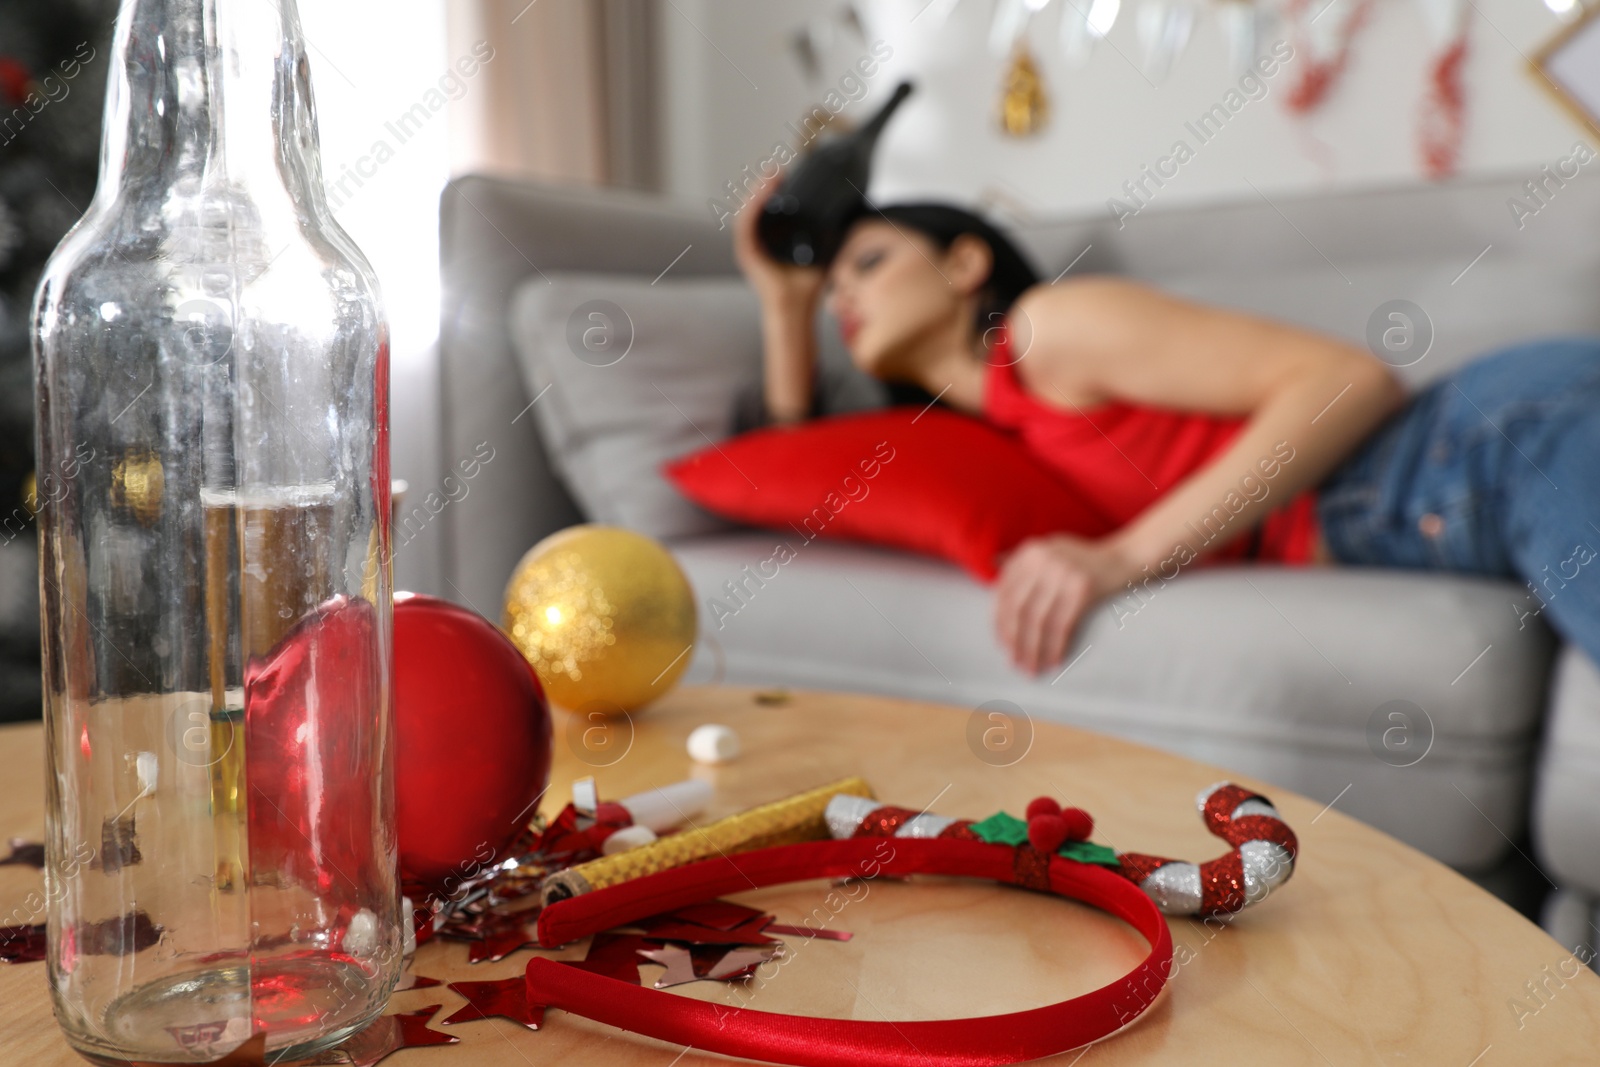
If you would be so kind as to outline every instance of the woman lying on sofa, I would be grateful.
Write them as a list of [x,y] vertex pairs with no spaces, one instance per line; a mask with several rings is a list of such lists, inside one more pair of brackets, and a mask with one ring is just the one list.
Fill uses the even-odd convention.
[[[1001,567],[996,599],[998,633],[1017,665],[1035,673],[1062,661],[1080,619],[1097,602],[1157,573],[1168,575],[1201,556],[1293,563],[1342,563],[1521,577],[1557,632],[1600,660],[1600,499],[1600,339],[1549,340],[1485,356],[1408,399],[1385,363],[1345,342],[1253,316],[1192,303],[1129,280],[1094,275],[1043,283],[1009,239],[971,212],[933,203],[863,212],[828,268],[781,265],[756,240],[759,197],[738,215],[735,252],[763,308],[766,414],[773,423],[803,420],[814,411],[814,311],[826,296],[855,365],[882,381],[915,385],[950,407],[1014,432],[1039,459],[1088,492],[1120,526],[1110,535],[1094,540],[1063,533],[1023,542]],[[1270,480],[1272,492],[1248,492]]]

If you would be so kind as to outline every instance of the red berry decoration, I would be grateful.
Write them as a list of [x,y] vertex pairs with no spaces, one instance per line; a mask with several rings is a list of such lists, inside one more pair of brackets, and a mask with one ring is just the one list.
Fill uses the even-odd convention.
[[402,878],[447,892],[497,859],[534,814],[535,803],[548,782],[551,762],[551,721],[543,690],[529,663],[498,628],[475,613],[431,596],[397,593],[394,611],[395,695],[395,788],[399,861]]
[[1059,803],[1055,800],[1047,796],[1041,796],[1031,800],[1026,809],[1026,819],[1031,822],[1036,816],[1045,814],[1058,815],[1062,812]]
[[1094,828],[1094,822],[1092,816],[1082,808],[1069,808],[1062,811],[1061,816],[1066,830],[1065,841],[1080,842],[1089,840]]
[[1069,826],[1060,814],[1042,813],[1028,820],[1028,831],[1029,843],[1036,849],[1045,853],[1054,853],[1066,842]]

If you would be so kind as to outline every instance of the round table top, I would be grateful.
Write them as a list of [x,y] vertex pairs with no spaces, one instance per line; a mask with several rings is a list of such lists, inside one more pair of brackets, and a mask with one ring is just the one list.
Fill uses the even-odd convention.
[[[759,694],[739,688],[683,688],[639,715],[594,734],[593,724],[557,712],[550,813],[566,802],[571,781],[592,773],[602,798],[612,799],[693,776],[716,787],[710,819],[853,774],[864,776],[884,802],[968,818],[1021,809],[1044,793],[1094,814],[1097,840],[1117,848],[1202,861],[1223,851],[1195,814],[1194,795],[1224,777],[1269,795],[1300,840],[1301,854],[1292,880],[1228,924],[1170,919],[1177,969],[1166,990],[1134,1024],[1092,1048],[1092,1064],[1420,1063],[1458,1065],[1591,1062],[1600,1048],[1600,979],[1536,926],[1443,865],[1320,802],[1128,742],[1061,726],[1034,723],[1031,741],[999,754],[984,747],[982,722],[966,709],[848,694]],[[676,987],[674,993],[773,1011],[864,1019],[932,1019],[1013,1011],[1063,1000],[1114,980],[1145,955],[1143,939],[1118,921],[1077,903],[990,884],[930,878],[874,882],[838,911],[830,926],[854,934],[850,941],[786,939],[790,953],[774,978],[740,990],[712,980]],[[724,1061],[551,1010],[538,1033],[499,1018],[442,1028],[439,1022],[465,1001],[442,986],[395,993],[391,1013],[442,1005],[431,1025],[461,1038],[460,1045],[406,1049],[389,1062],[407,1067],[564,1063],[679,1067]],[[40,1067],[80,1063],[53,1024],[42,962],[0,966],[0,1060]],[[40,840],[43,828],[43,732],[27,725],[0,728],[0,836]],[[418,951],[414,972],[448,982],[515,977],[536,953],[525,949],[497,963],[468,964],[466,944],[432,941]],[[732,896],[796,924],[828,897],[829,884],[812,881]],[[726,766],[694,766],[684,753],[687,734],[706,721],[728,724],[740,735],[744,754]],[[42,886],[39,871],[0,866],[0,904],[9,915]],[[545,955],[581,957],[581,945]],[[1086,1051],[1056,1057],[1069,1065]]]

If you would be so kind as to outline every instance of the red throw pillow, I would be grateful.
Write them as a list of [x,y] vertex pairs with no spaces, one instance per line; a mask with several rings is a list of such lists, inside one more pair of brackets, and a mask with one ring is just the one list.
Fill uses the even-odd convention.
[[907,407],[818,420],[798,426],[763,429],[728,440],[668,464],[664,472],[686,496],[708,510],[735,521],[797,533],[808,541],[821,537],[864,541],[948,559],[986,581],[996,577],[1001,556],[1026,539],[1056,532],[1092,537],[1108,533],[1112,525],[1076,496],[1013,437],[977,419],[940,408]]

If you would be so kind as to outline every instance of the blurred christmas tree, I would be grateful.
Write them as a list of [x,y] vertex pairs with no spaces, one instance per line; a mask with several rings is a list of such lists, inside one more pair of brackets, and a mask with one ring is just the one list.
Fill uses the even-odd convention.
[[0,0],[0,721],[40,714],[36,549],[25,498],[33,467],[33,399],[31,377],[30,315],[33,296],[43,266],[57,243],[87,208],[95,187],[110,36],[117,5],[115,0]]

